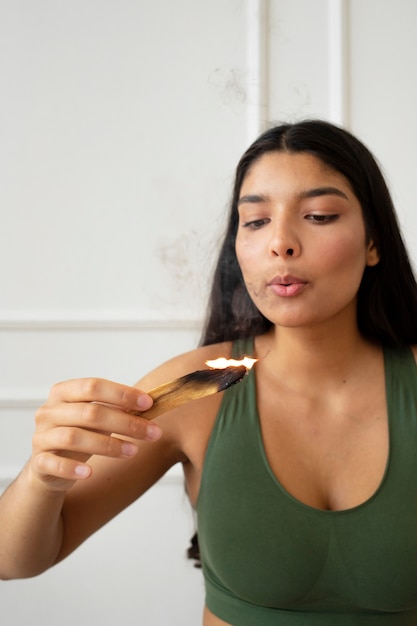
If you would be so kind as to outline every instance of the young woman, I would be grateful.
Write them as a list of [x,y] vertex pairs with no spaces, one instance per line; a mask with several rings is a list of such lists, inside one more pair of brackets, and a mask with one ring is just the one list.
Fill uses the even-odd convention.
[[[182,462],[189,497],[198,512],[198,532],[206,590],[205,626],[253,626],[329,624],[417,624],[417,371],[413,347],[417,342],[417,287],[400,234],[390,196],[374,157],[348,132],[318,120],[272,128],[255,141],[238,164],[228,227],[215,274],[209,314],[201,347],[164,364],[133,387],[96,379],[70,381],[53,386],[47,403],[38,410],[31,460],[0,500],[0,577],[32,577],[59,561],[144,492],[175,463]],[[247,377],[227,392],[192,402],[149,422],[129,412],[148,409],[153,401],[144,391],[203,366],[205,360],[225,356],[242,357],[245,353],[260,359]]]

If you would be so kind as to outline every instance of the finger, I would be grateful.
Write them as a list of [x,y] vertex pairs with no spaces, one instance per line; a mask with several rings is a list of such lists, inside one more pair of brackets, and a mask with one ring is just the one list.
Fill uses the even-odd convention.
[[64,453],[68,456],[72,453],[90,456],[95,455],[117,458],[128,458],[134,456],[137,451],[137,446],[130,442],[112,436],[71,427],[58,427],[41,434],[35,433],[33,440],[33,444],[34,450],[53,451],[59,453]]
[[[51,452],[44,452],[36,455],[32,461],[32,471],[49,483],[54,483],[54,488],[67,489],[72,485],[67,482],[88,478],[92,473],[91,467],[86,463],[82,463],[78,460],[63,456],[58,455]],[[56,479],[60,479],[58,483]]]
[[75,379],[59,383],[53,386],[50,392],[49,399],[54,402],[99,402],[119,407],[125,410],[146,410],[152,406],[152,398],[144,392],[134,387],[124,385],[100,378],[85,378],[83,379]]
[[92,402],[87,403],[64,403],[57,405],[47,403],[38,410],[35,417],[38,431],[43,432],[56,426],[65,426],[85,429],[86,430],[110,434],[115,433],[135,439],[144,439],[153,440],[158,438],[159,427],[142,418],[109,406]]

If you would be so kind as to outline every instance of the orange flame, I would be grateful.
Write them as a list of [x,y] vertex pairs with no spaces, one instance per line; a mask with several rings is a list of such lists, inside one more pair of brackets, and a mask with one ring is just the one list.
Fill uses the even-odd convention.
[[209,360],[204,362],[211,368],[218,369],[224,369],[231,366],[238,367],[244,365],[247,369],[251,369],[253,365],[257,362],[257,359],[253,359],[249,357],[245,357],[241,360],[229,359],[223,358],[225,357],[221,357],[214,360]]

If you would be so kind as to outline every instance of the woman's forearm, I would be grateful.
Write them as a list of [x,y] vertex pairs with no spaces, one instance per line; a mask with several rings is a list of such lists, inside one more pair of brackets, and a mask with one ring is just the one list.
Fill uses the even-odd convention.
[[41,573],[54,564],[61,546],[63,534],[63,526],[61,514],[65,493],[50,491],[42,484],[31,476],[27,465],[18,477],[6,490],[0,498],[0,579],[27,578]]
[[[158,440],[161,434],[160,429],[143,417],[134,415],[134,411],[148,410],[152,404],[152,398],[138,389],[101,379],[90,378],[66,381],[53,386],[47,401],[36,413],[36,427],[32,442],[32,457],[21,473],[0,498],[0,579],[22,578],[34,576],[46,570],[76,547],[85,538],[119,511],[118,505],[110,506],[113,512],[110,516],[106,513],[94,515],[95,523],[88,522],[89,514],[80,502],[71,505],[64,515],[63,507],[66,495],[73,487],[90,479],[92,472],[90,461],[93,457],[109,459],[110,466],[113,459],[131,459],[138,451],[137,440]],[[95,489],[100,482],[96,475]],[[105,482],[109,472],[105,470]]]

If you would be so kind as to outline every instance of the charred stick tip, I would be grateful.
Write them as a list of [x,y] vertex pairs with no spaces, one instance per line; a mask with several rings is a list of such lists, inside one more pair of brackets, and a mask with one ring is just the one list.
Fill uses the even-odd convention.
[[242,365],[240,366],[232,366],[222,369],[217,369],[213,368],[192,372],[175,380],[171,381],[153,389],[149,393],[155,401],[153,405],[148,411],[142,412],[133,412],[137,415],[141,415],[147,419],[152,419],[187,402],[226,390],[233,385],[242,380],[247,372],[246,366]]

